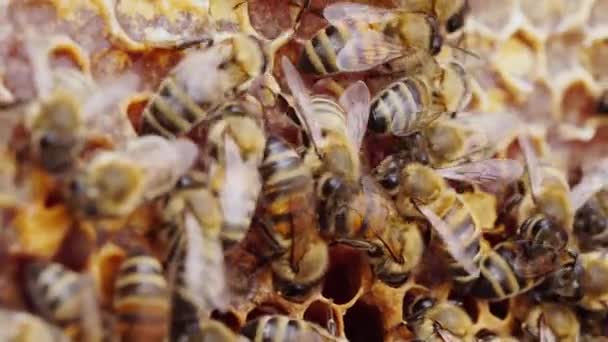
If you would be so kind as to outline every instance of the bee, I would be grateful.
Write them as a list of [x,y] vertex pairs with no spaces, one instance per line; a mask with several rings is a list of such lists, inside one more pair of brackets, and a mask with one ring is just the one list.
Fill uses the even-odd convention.
[[265,73],[269,65],[267,52],[262,40],[243,33],[235,33],[217,37],[211,46],[188,54],[170,73],[161,83],[158,90],[145,107],[142,118],[142,134],[155,134],[171,138],[187,133],[196,125],[211,117],[214,112],[227,100],[231,100],[249,88],[257,77]]
[[571,342],[578,341],[580,336],[580,324],[576,314],[571,308],[565,305],[556,303],[546,302],[541,303],[530,309],[522,326],[524,332],[536,340],[543,341],[558,341]]
[[116,279],[113,303],[113,307],[117,317],[117,330],[122,341],[135,341],[143,338],[153,341],[163,341],[168,337],[170,306],[170,301],[168,284],[163,274],[163,268],[157,259],[145,253],[132,253],[121,265]]
[[397,9],[385,9],[362,4],[343,2],[329,5],[323,11],[324,18],[329,22],[327,26],[317,32],[311,39],[304,42],[304,48],[298,59],[298,69],[306,73],[323,76],[341,72],[353,72],[369,70],[388,62],[402,58],[414,62],[412,64],[429,63],[428,60],[441,51],[443,41],[436,18],[430,14]]
[[432,14],[436,16],[439,23],[444,24],[447,33],[452,33],[459,30],[464,26],[466,17],[470,9],[469,7],[468,0],[404,0],[399,1],[401,9],[416,12],[422,12]]
[[86,216],[97,217],[116,217],[123,216],[131,212],[139,205],[171,190],[177,181],[193,164],[198,153],[198,148],[190,141],[181,139],[174,141],[170,141],[158,136],[144,136],[128,142],[124,149],[117,151],[105,151],[97,153],[76,175],[69,185],[69,192],[73,206]]
[[42,341],[65,342],[73,340],[62,332],[60,328],[41,319],[35,316],[25,312],[14,311],[6,309],[0,309],[0,339],[4,341]]
[[318,234],[314,193],[314,183],[311,171],[303,162],[294,149],[287,143],[279,137],[271,135],[267,138],[263,161],[260,170],[263,182],[262,191],[262,201],[261,230],[268,246],[266,253],[274,259],[271,265],[275,276],[284,293],[290,296],[305,292],[320,281],[327,270],[329,258],[327,245]]
[[331,342],[344,341],[344,339],[334,336],[321,327],[313,323],[280,315],[264,315],[246,323],[241,330],[240,333],[254,342],[269,341],[277,342],[298,341],[320,341]]
[[578,302],[582,299],[583,295],[581,284],[581,278],[583,274],[583,268],[578,253],[569,250],[561,255],[560,254],[559,268],[547,276],[545,280],[535,289],[534,297],[540,302],[549,300],[570,303],[574,303]]
[[[306,87],[295,68],[287,58],[283,56],[282,65],[286,80],[292,94],[296,100],[296,111],[301,122],[308,132],[314,148],[310,149],[305,158],[309,165],[313,165],[313,171],[317,174],[321,173],[318,169],[343,177],[345,181],[355,184],[359,181],[361,170],[359,152],[365,132],[369,115],[369,105],[370,97],[368,87],[360,80],[347,88],[339,99],[339,104],[324,96],[310,96]],[[321,165],[309,161],[320,158]]]
[[608,272],[608,253],[604,250],[598,250],[579,254],[582,270],[579,281],[583,294],[583,298],[579,301],[578,305],[590,311],[600,311],[605,310],[608,306],[608,289],[604,280]]
[[473,341],[473,323],[470,317],[464,309],[459,305],[450,301],[441,301],[434,298],[429,295],[428,291],[420,287],[411,289],[404,298],[403,309],[404,318],[417,340],[445,342],[454,341]]
[[62,264],[36,261],[28,264],[25,271],[27,291],[37,311],[46,319],[61,326],[76,324],[80,327],[82,336],[94,340],[98,340],[102,337],[100,315],[92,279],[88,278],[66,268]]
[[138,82],[137,76],[129,73],[109,82],[95,83],[89,75],[79,70],[59,67],[51,70],[49,56],[55,44],[64,47],[77,48],[76,43],[66,37],[60,35],[47,38],[51,42],[41,43],[34,40],[27,43],[29,58],[34,61],[34,70],[39,79],[38,90],[39,99],[30,105],[27,110],[26,125],[31,133],[30,143],[33,153],[40,162],[41,166],[51,173],[61,174],[74,170],[79,155],[88,139],[96,137],[110,140],[116,145],[124,144],[127,139],[135,137],[135,133],[127,117],[113,108],[125,95],[136,89]]
[[557,255],[548,251],[541,255],[527,256],[528,247],[525,241],[504,241],[491,249],[486,243],[482,244],[481,259],[479,263],[479,276],[471,282],[471,293],[477,297],[497,301],[509,298],[526,292],[536,287],[549,275],[559,268]]
[[381,134],[392,134],[398,136],[407,136],[425,129],[431,123],[436,120],[444,113],[456,113],[461,111],[468,103],[471,97],[471,90],[464,67],[455,62],[451,62],[441,69],[441,73],[436,81],[431,77],[409,75],[390,84],[377,93],[371,103],[370,119],[368,127],[371,131]]
[[[223,249],[221,240],[223,215],[221,205],[207,183],[198,173],[191,172],[180,179],[165,208],[164,219],[171,239],[166,260],[172,292],[172,316],[171,333],[172,339],[178,339],[183,335],[191,337],[200,334],[199,317],[208,317],[214,309],[223,310],[227,308],[229,292],[226,281]],[[236,144],[227,135],[225,144],[236,151]]]
[[457,117],[450,119],[434,121],[421,132],[424,139],[429,158],[433,167],[440,168],[451,166],[467,161],[477,161],[485,159],[492,155],[506,143],[510,142],[521,129],[521,124],[516,116],[505,113],[495,113],[479,115],[462,113]]
[[213,341],[236,342],[243,342],[247,341],[244,337],[238,336],[230,329],[220,322],[212,320],[205,320],[200,323],[201,337],[201,341]]
[[225,109],[226,114],[223,118],[211,124],[207,142],[217,157],[210,170],[210,185],[220,201],[224,219],[221,233],[223,244],[230,245],[239,242],[243,239],[250,226],[262,185],[258,168],[262,161],[266,139],[264,132],[253,118],[241,115],[244,111],[238,106],[232,105]]

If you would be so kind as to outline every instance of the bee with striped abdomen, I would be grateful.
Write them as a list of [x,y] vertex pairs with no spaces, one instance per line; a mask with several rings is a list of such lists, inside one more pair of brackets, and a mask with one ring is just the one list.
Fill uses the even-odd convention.
[[168,336],[170,316],[170,304],[169,289],[160,262],[153,257],[143,253],[135,253],[123,261],[116,280],[114,294],[113,306],[117,319],[117,330],[121,341],[137,341],[143,338],[149,341],[165,341]]
[[376,133],[385,134],[392,134],[398,136],[406,136],[423,130],[444,113],[456,113],[461,111],[469,102],[471,95],[471,91],[465,70],[461,65],[452,61],[442,68],[438,76],[428,75],[409,75],[390,84],[377,93],[371,103],[369,129]]
[[101,320],[93,280],[70,270],[58,263],[32,262],[27,265],[25,271],[27,292],[35,307],[37,312],[50,321],[64,327],[74,325],[78,327],[78,335],[82,338],[99,341],[102,335],[101,326]]
[[240,33],[236,33],[217,38],[212,45],[199,51],[195,51],[187,55],[171,72],[161,83],[157,92],[149,101],[144,110],[142,118],[142,134],[156,134],[171,138],[187,133],[197,124],[211,117],[212,113],[227,100],[231,100],[238,94],[248,89],[252,82],[266,71],[268,59],[262,41],[252,36]]
[[279,315],[264,315],[246,323],[241,330],[241,334],[255,342],[269,341],[276,342],[299,341],[312,341],[333,342],[344,341],[344,339],[334,336],[320,326],[310,322]]
[[313,145],[307,152],[305,159],[309,165],[313,165],[313,172],[317,174],[328,172],[344,178],[348,182],[354,184],[358,183],[361,171],[359,152],[366,129],[369,112],[369,91],[364,83],[360,81],[355,83],[347,88],[340,97],[339,104],[333,100],[324,96],[310,96],[309,92],[296,69],[287,58],[283,56],[282,66],[288,86],[296,101],[296,112]]
[[327,270],[329,259],[328,249],[326,244],[319,235],[317,227],[316,206],[314,195],[314,183],[311,171],[289,144],[277,136],[268,136],[263,160],[260,170],[263,182],[262,193],[262,210],[260,230],[265,238],[267,247],[264,252],[267,257],[273,258],[272,267],[276,279],[286,294],[292,293],[297,294],[305,292],[311,287],[319,283]]
[[145,136],[129,141],[123,149],[116,151],[103,151],[96,154],[75,177],[70,184],[69,191],[71,204],[82,214],[93,217],[117,217],[127,215],[144,202],[166,193],[172,189],[180,177],[188,171],[193,164],[198,154],[198,148],[192,142],[182,139],[170,141],[158,136]]
[[[380,8],[362,4],[343,2],[329,5],[324,10],[323,15],[329,24],[315,34],[313,38],[304,42],[304,48],[298,60],[298,69],[304,72],[322,76],[340,72],[352,72],[368,70],[390,61],[402,58],[408,60],[410,65],[431,64],[432,56],[440,52],[443,39],[440,33],[436,18],[429,14],[404,10]],[[408,72],[412,72],[413,67],[409,67]]]

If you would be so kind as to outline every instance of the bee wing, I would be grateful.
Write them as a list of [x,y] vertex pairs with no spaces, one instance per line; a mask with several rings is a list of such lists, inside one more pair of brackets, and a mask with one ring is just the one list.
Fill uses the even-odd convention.
[[315,114],[312,110],[312,103],[307,88],[296,69],[288,58],[284,56],[281,61],[282,68],[284,73],[287,84],[295,100],[296,107],[297,107],[296,113],[303,125],[305,125],[315,145],[319,145],[322,140],[321,128],[315,118]]
[[256,208],[249,207],[251,202],[248,197],[253,193],[258,195],[261,188],[261,181],[257,166],[254,159],[246,162],[242,159],[240,151],[237,145],[230,135],[226,135],[224,139],[225,160],[226,161],[224,183],[219,192],[220,201],[224,217],[242,217],[246,215],[248,211],[252,211]]
[[608,186],[608,171],[604,170],[598,170],[584,176],[580,182],[575,186],[572,189],[570,193],[570,200],[572,204],[574,211],[576,211],[581,207],[596,193],[607,186]]
[[127,95],[136,91],[140,81],[139,76],[132,72],[128,72],[117,78],[100,84],[90,97],[86,99],[83,109],[84,117],[89,117],[93,115],[108,115],[107,111],[112,111],[110,107],[113,107]]
[[544,314],[541,314],[539,321],[539,341],[542,342],[558,342],[557,338],[549,326],[547,325],[546,320]]
[[521,133],[518,138],[518,142],[523,152],[526,163],[532,194],[535,198],[539,195],[541,188],[542,178],[542,174],[541,165],[533,146],[528,137]]
[[519,161],[510,159],[488,159],[480,161],[468,163],[448,168],[438,169],[437,172],[445,178],[454,180],[463,181],[484,186],[490,186],[492,190],[497,190],[519,179],[523,173],[523,167]]
[[49,48],[48,44],[43,37],[36,36],[31,32],[26,32],[25,46],[25,50],[31,65],[34,84],[39,97],[44,98],[51,94],[53,87],[53,80],[50,62],[48,56],[49,52]]
[[89,276],[84,276],[80,279],[83,283],[83,288],[80,294],[81,297],[80,308],[84,333],[87,341],[102,341],[103,336],[103,332],[99,307],[96,296],[93,278]]
[[348,136],[352,145],[359,151],[366,130],[369,117],[370,93],[366,85],[363,81],[357,81],[357,82],[349,86],[342,95],[339,100],[340,104],[345,110],[347,113],[347,128]]
[[423,214],[437,232],[442,239],[448,251],[463,267],[470,275],[479,275],[480,270],[472,258],[467,256],[467,252],[463,248],[461,241],[454,237],[452,230],[447,223],[430,209],[424,206],[418,206],[419,211]]
[[330,4],[324,8],[323,13],[324,18],[332,24],[347,21],[363,21],[367,23],[381,22],[389,20],[395,17],[398,12],[392,9],[381,8],[363,4],[346,2],[340,2],[338,3]]
[[175,171],[176,179],[187,173],[187,171],[191,169],[195,162],[199,152],[198,146],[190,140],[184,138],[180,138],[173,141],[172,144],[174,152],[173,153],[176,158]]
[[226,281],[225,274],[224,256],[221,242],[219,238],[214,240],[210,239],[203,234],[202,228],[192,212],[185,211],[184,223],[187,243],[187,248],[185,262],[185,281],[193,296],[195,302],[201,312],[206,313],[214,309],[222,311],[227,309],[229,302],[229,293]]
[[451,333],[442,327],[441,326],[437,326],[436,328],[435,326],[435,331],[444,342],[457,342],[462,340]]
[[356,72],[368,70],[394,59],[398,58],[404,54],[404,47],[398,44],[392,43],[386,40],[383,34],[375,31],[370,31],[353,35],[339,52],[337,56],[336,63],[339,69],[346,72]]

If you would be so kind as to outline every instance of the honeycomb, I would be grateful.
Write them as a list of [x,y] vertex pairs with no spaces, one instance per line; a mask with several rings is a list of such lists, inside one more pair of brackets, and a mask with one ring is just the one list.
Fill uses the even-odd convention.
[[[605,144],[608,140],[608,116],[598,113],[597,100],[608,85],[608,0],[469,0],[470,12],[463,32],[447,38],[452,42],[437,58],[441,60],[459,59],[470,75],[473,95],[467,110],[482,113],[513,112],[536,130],[536,138],[554,152],[548,157],[574,182],[580,177],[581,169],[606,153]],[[292,26],[304,3],[278,0],[170,0],[48,0],[0,0],[0,109],[9,108],[6,104],[35,99],[37,78],[25,44],[26,36],[62,37],[53,45],[51,65],[82,70],[98,82],[132,72],[140,77],[140,86],[114,107],[133,124],[124,129],[137,131],[143,107],[168,72],[183,58],[184,53],[163,45],[175,39],[198,38],[209,30],[209,14],[221,29],[237,29],[273,39]],[[281,314],[326,326],[333,320],[337,336],[353,341],[414,341],[415,333],[404,324],[407,301],[422,286],[429,289],[438,302],[458,301],[471,321],[471,340],[532,340],[521,330],[533,301],[526,296],[495,302],[456,292],[444,275],[445,267],[437,259],[437,246],[428,246],[422,261],[404,284],[394,288],[375,278],[367,256],[357,249],[340,245],[330,246],[330,264],[323,282],[304,298],[296,300],[281,296],[273,286],[272,271],[255,254],[256,240],[228,249],[225,256],[231,291],[236,295],[227,311],[213,311],[210,316],[237,333],[249,321],[266,314]],[[130,249],[141,246],[162,260],[167,247],[152,229],[158,222],[157,202],[143,205],[126,217],[93,221],[72,215],[61,192],[62,180],[49,176],[27,157],[29,133],[10,109],[2,113],[0,174],[1,256],[4,266],[0,272],[0,306],[7,309],[33,312],[32,304],[23,291],[22,265],[32,259],[52,260],[93,277],[102,311],[111,311],[117,274]],[[501,237],[503,227],[493,230],[499,217],[496,196],[478,190],[461,196],[489,240]],[[296,39],[310,38],[325,22],[317,13],[334,0],[311,0],[309,13],[304,14]],[[586,337],[590,342],[607,339],[605,310],[581,324],[581,331],[593,332],[596,337]],[[267,126],[296,140],[294,129],[281,118],[269,117]],[[113,139],[92,142],[86,149],[110,149],[119,144]],[[390,151],[367,152],[366,160],[375,167]],[[277,55],[295,56],[296,43],[288,43]],[[394,7],[398,1],[371,1],[361,1],[383,7]],[[387,80],[368,81],[372,93],[386,84]],[[513,155],[513,143],[497,154],[504,156]],[[366,146],[391,144],[371,137]],[[24,335],[15,341],[33,341],[37,338]],[[189,136],[196,141],[202,133],[195,130]],[[150,40],[160,46],[147,47]],[[349,82],[349,74],[338,82]]]

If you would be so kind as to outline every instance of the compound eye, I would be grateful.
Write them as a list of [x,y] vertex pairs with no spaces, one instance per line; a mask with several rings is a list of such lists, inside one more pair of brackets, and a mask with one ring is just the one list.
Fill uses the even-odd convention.
[[391,173],[387,175],[380,181],[380,182],[382,186],[383,187],[388,190],[392,190],[398,187],[399,183],[399,178],[397,173]]
[[342,182],[340,178],[336,177],[332,177],[327,179],[324,183],[322,187],[322,195],[326,198],[330,196],[336,192],[342,185]]

